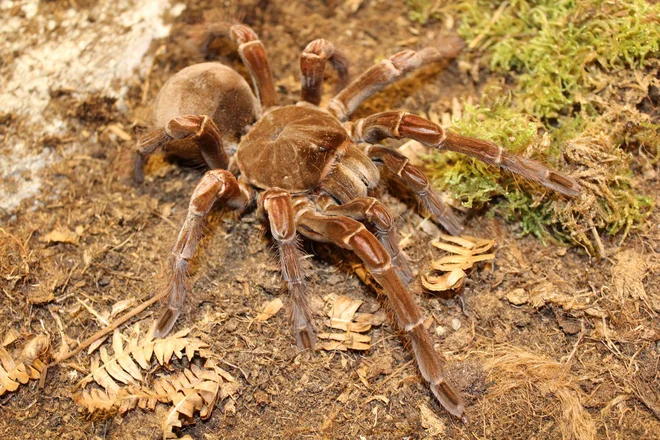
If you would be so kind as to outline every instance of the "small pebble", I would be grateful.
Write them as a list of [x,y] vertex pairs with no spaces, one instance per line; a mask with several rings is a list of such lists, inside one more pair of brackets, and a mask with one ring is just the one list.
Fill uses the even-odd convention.
[[517,288],[510,292],[506,296],[507,300],[512,304],[517,305],[521,305],[526,304],[529,300],[529,294],[522,288]]

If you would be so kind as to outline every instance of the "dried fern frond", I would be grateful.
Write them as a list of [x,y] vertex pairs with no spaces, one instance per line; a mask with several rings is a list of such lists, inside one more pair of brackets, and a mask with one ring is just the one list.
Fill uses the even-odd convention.
[[[154,340],[150,334],[140,339],[139,323],[135,325],[131,337],[124,337],[117,329],[113,332],[111,354],[107,346],[101,346],[96,354],[92,356],[90,373],[78,383],[78,387],[93,381],[103,389],[95,385],[74,394],[74,401],[91,412],[118,412],[122,414],[138,407],[145,410],[153,410],[158,403],[169,403],[173,405],[162,423],[164,439],[177,438],[174,429],[193,422],[196,411],[204,421],[209,418],[217,402],[236,393],[239,387],[231,374],[216,365],[212,354],[206,350],[207,344],[196,338],[187,337],[189,330],[183,330],[167,338]],[[141,370],[151,369],[152,359],[156,357],[157,365],[167,366],[174,357],[181,359],[185,355],[190,363],[189,367],[175,373],[158,377],[152,384],[145,384],[146,379]],[[199,357],[207,359],[201,367]]]
[[233,377],[212,362],[212,360],[208,360],[202,368],[193,363],[190,368],[175,374],[162,377],[155,381],[154,386],[155,391],[161,395],[166,395],[174,405],[162,422],[163,434],[164,439],[176,438],[176,434],[172,431],[176,427],[182,427],[183,423],[193,418],[195,412],[199,412],[201,420],[205,420],[209,418],[218,398],[222,399],[235,393],[237,388]]
[[346,296],[341,296],[336,298],[328,315],[329,319],[325,321],[325,325],[331,328],[344,331],[346,333],[323,333],[317,334],[318,338],[328,340],[319,344],[319,348],[327,351],[338,350],[345,351],[349,349],[365,351],[369,349],[371,339],[369,336],[362,334],[370,330],[372,326],[376,326],[384,323],[384,316],[380,315],[365,313],[357,313],[358,308],[362,305],[362,301],[356,300]]
[[209,345],[196,338],[188,338],[189,329],[182,330],[167,338],[154,340],[150,333],[140,341],[139,336],[139,326],[135,325],[134,330],[135,337],[129,338],[125,346],[118,328],[114,331],[112,341],[113,355],[109,354],[106,346],[101,346],[98,353],[93,354],[90,373],[79,382],[77,387],[83,386],[93,380],[104,388],[110,395],[115,395],[119,392],[120,386],[117,382],[125,384],[135,384],[143,381],[140,369],[148,369],[154,356],[160,365],[167,365],[174,356],[181,359],[185,353],[188,359],[192,359],[195,353]]
[[[426,274],[422,277],[422,284],[425,289],[435,292],[457,291],[461,287],[466,276],[465,270],[470,269],[477,262],[493,260],[495,256],[493,253],[485,253],[493,248],[495,241],[467,236],[455,237],[444,234],[440,234],[439,239],[434,240],[431,244],[435,247],[451,254],[432,261],[431,264],[434,270],[447,272],[439,276],[434,276]],[[444,296],[453,297],[452,293]]]
[[160,396],[151,390],[144,387],[138,387],[134,388],[128,387],[126,388],[121,388],[117,393],[112,395],[104,390],[97,388],[86,389],[73,395],[74,401],[79,405],[84,407],[91,413],[99,411],[109,412],[117,410],[121,415],[139,406],[142,409],[153,410],[158,401],[168,402],[166,396]]
[[39,379],[45,366],[40,357],[44,357],[50,346],[50,342],[47,336],[43,335],[39,335],[30,340],[23,349],[17,361],[14,360],[10,354],[5,348],[0,346],[0,397],[8,392],[13,392],[17,390],[20,385],[28,383],[30,380]]

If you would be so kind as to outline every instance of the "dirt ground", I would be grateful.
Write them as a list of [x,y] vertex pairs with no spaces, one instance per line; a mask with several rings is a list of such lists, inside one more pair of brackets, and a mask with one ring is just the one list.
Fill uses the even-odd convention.
[[[266,303],[285,293],[271,247],[252,211],[240,220],[214,213],[193,268],[190,308],[177,323],[208,343],[240,385],[236,394],[218,403],[209,420],[185,427],[181,433],[200,439],[240,438],[507,438],[544,439],[575,438],[660,439],[660,288],[659,284],[660,214],[656,208],[649,221],[626,238],[601,236],[609,257],[595,260],[580,249],[520,236],[518,228],[484,211],[465,215],[466,233],[497,240],[496,261],[470,272],[459,302],[424,293],[416,282],[417,301],[432,319],[429,325],[437,346],[447,359],[447,375],[467,400],[465,423],[448,415],[434,399],[419,374],[404,339],[389,321],[371,330],[372,348],[367,352],[298,352],[284,310],[262,324],[253,320]],[[54,354],[66,343],[70,349],[103,327],[114,304],[129,298],[140,304],[162,290],[171,246],[201,172],[152,158],[143,185],[136,187],[129,181],[137,129],[151,122],[151,106],[160,87],[173,73],[190,64],[216,58],[246,74],[232,44],[215,44],[204,56],[189,41],[187,33],[212,6],[235,10],[235,3],[189,0],[183,3],[126,1],[103,6],[83,0],[65,0],[56,2],[2,1],[4,45],[0,65],[5,89],[0,107],[0,130],[2,166],[0,222],[0,340],[14,357],[34,335],[49,335]],[[400,49],[432,45],[447,29],[437,21],[422,25],[408,21],[405,1],[243,1],[244,21],[256,30],[267,49],[281,101],[293,104],[300,93],[298,58],[306,43],[316,38],[328,38],[348,56],[352,76]],[[165,409],[91,416],[71,399],[74,386],[89,371],[90,359],[84,352],[49,370],[42,390],[36,380],[0,397],[0,438],[25,439],[159,438]],[[382,92],[359,108],[357,118],[388,108],[440,113],[452,110],[452,98],[471,98],[478,103],[485,70],[476,84],[468,68],[453,61],[446,68],[428,67]],[[375,313],[387,304],[353,273],[354,258],[331,247],[308,243],[310,270],[309,293],[317,328],[322,328],[329,295],[346,295],[364,301],[361,311]],[[416,271],[426,272],[439,253],[428,244],[440,231],[422,220],[408,201],[385,196],[403,235],[411,238],[406,250]],[[657,167],[636,178],[636,184],[658,204]],[[137,318],[147,327],[159,311],[153,306]],[[64,62],[56,56],[71,46]]]

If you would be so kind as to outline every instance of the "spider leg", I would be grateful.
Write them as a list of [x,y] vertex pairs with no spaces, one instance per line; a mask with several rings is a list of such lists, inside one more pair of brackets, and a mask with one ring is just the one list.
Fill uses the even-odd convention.
[[207,172],[202,178],[195,189],[191,198],[186,218],[175,243],[172,252],[170,275],[168,286],[169,296],[168,305],[156,325],[155,337],[162,337],[169,333],[182,310],[186,293],[186,285],[189,261],[193,257],[202,234],[205,216],[209,213],[216,200],[232,209],[239,210],[248,205],[249,201],[246,195],[246,191],[241,188],[236,178],[226,170],[215,169]]
[[443,377],[443,361],[441,356],[435,351],[431,337],[423,325],[424,318],[422,312],[397,275],[387,251],[374,236],[360,223],[345,216],[330,216],[321,214],[308,207],[303,207],[296,213],[298,232],[318,241],[326,241],[355,252],[385,291],[395,314],[399,326],[407,332],[411,339],[414,355],[421,373],[425,380],[430,383],[431,390],[439,401],[451,414],[460,417],[464,410],[464,403],[461,397]]
[[[371,197],[360,197],[342,205],[330,204],[324,208],[324,212],[329,214],[349,217],[360,222],[367,222],[375,228],[376,232],[376,236],[391,257],[392,263],[395,268],[400,279],[407,285],[413,278],[412,271],[407,259],[400,250],[398,243],[398,235],[392,215],[382,202],[375,198]],[[325,200],[333,200],[329,198]]]
[[571,177],[550,168],[537,161],[520,156],[506,151],[501,147],[489,141],[463,136],[444,130],[439,125],[420,117],[404,112],[382,112],[354,122],[352,130],[352,138],[356,141],[361,140],[370,143],[374,143],[386,138],[393,138],[397,139],[408,138],[413,139],[427,146],[443,150],[455,151],[473,157],[489,164],[496,165],[539,183],[546,187],[571,197],[578,196],[581,187],[576,180]]
[[375,93],[401,78],[407,73],[420,67],[425,64],[454,58],[463,46],[455,44],[449,44],[442,51],[432,47],[427,47],[419,51],[406,50],[393,55],[389,58],[381,61],[370,68],[352,82],[331,100],[327,107],[332,112],[342,121],[346,121],[359,105]]
[[409,159],[397,151],[383,146],[375,145],[370,145],[365,148],[365,153],[375,161],[382,162],[387,169],[394,178],[400,181],[416,195],[422,204],[423,208],[431,214],[436,222],[442,225],[447,231],[453,235],[459,235],[463,229],[461,224],[461,220],[457,217],[449,206],[443,202],[433,189],[426,175],[417,167],[409,163]]
[[317,105],[321,102],[323,87],[324,74],[326,62],[329,61],[338,74],[338,91],[344,88],[348,79],[348,64],[347,60],[340,52],[336,51],[334,45],[329,41],[322,39],[318,39],[309,43],[303,51],[300,59],[301,77],[302,87],[301,100]]
[[305,278],[301,261],[302,256],[298,246],[291,196],[287,191],[280,189],[268,189],[259,202],[268,217],[271,232],[278,248],[282,275],[287,284],[291,300],[290,315],[298,347],[302,349],[314,349],[315,343],[315,333],[313,327],[304,284]]
[[265,49],[257,34],[248,26],[241,24],[234,24],[229,31],[229,36],[235,43],[239,45],[238,50],[240,56],[243,62],[247,67],[264,110],[270,107],[279,105],[279,99],[276,93],[268,60]]
[[171,119],[164,129],[157,129],[147,133],[138,140],[137,152],[134,164],[134,181],[139,184],[144,181],[144,165],[148,157],[160,149],[167,151],[167,144],[174,140],[188,138],[196,144],[203,159],[211,169],[226,169],[229,163],[229,158],[224,149],[219,130],[211,118],[204,115],[187,115]]

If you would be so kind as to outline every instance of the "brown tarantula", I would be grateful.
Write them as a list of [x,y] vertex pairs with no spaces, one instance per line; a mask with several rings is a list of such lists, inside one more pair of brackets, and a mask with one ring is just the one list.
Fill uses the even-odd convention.
[[378,199],[369,196],[380,180],[379,165],[415,193],[436,221],[454,235],[462,230],[458,217],[435,195],[426,176],[397,151],[378,144],[383,138],[411,138],[436,149],[456,151],[515,172],[570,197],[579,194],[578,182],[535,161],[511,154],[493,143],[448,132],[426,119],[401,111],[384,112],[350,122],[349,117],[364,100],[407,73],[427,63],[454,57],[454,47],[443,52],[430,46],[419,51],[404,50],[376,64],[340,91],[326,106],[320,106],[325,65],[331,62],[342,82],[347,76],[346,64],[330,42],[322,39],[313,41],[303,50],[300,64],[302,76],[302,100],[295,105],[280,106],[263,45],[253,30],[242,24],[227,24],[225,31],[238,46],[239,53],[251,76],[258,99],[253,95],[247,82],[234,70],[216,62],[193,65],[175,74],[163,87],[155,101],[155,129],[141,138],[134,171],[135,182],[142,182],[145,157],[160,149],[169,154],[204,163],[210,168],[194,190],[186,218],[173,248],[168,305],[157,324],[156,335],[162,337],[172,329],[185,301],[188,264],[196,250],[205,217],[216,202],[239,212],[255,204],[269,227],[279,252],[282,276],[288,285],[292,325],[299,347],[314,349],[315,336],[305,295],[305,280],[297,236],[335,244],[356,253],[387,295],[399,326],[408,333],[420,372],[441,404],[452,414],[460,418],[464,410],[463,398],[443,378],[443,362],[423,324],[424,315],[405,286],[413,278],[406,259],[400,252],[392,215]]

